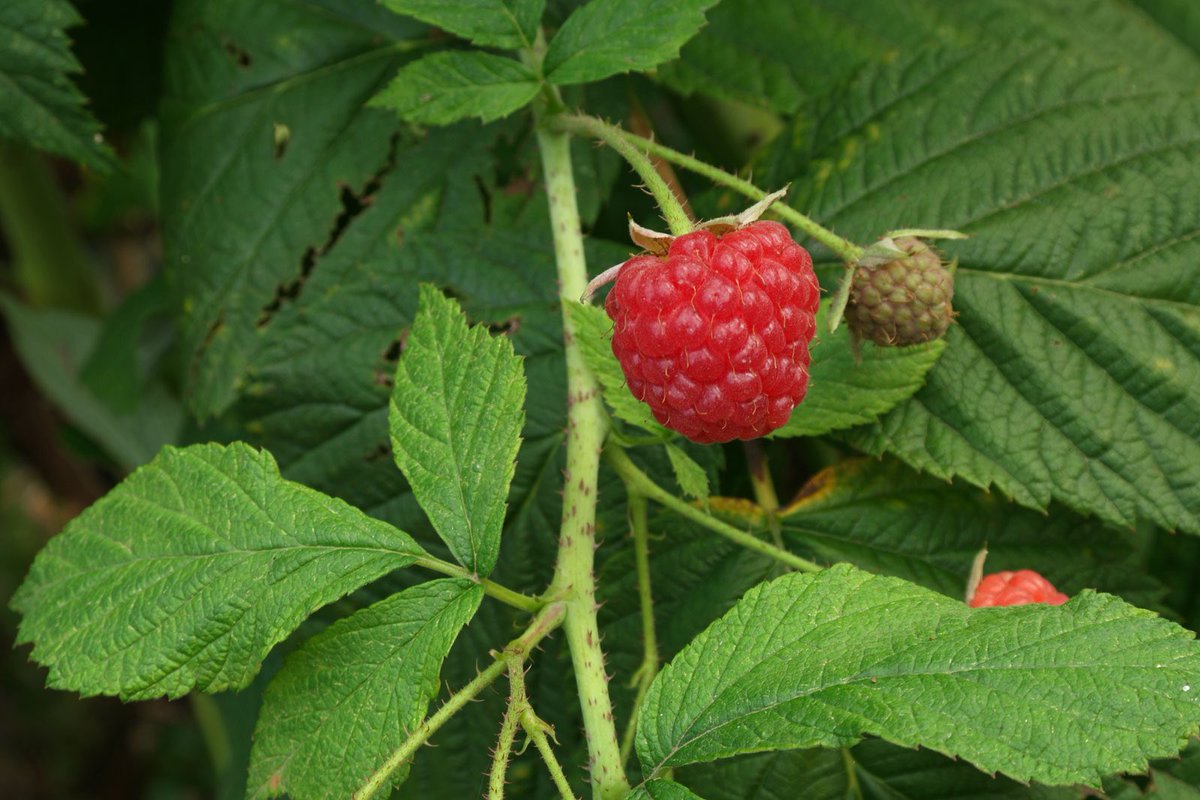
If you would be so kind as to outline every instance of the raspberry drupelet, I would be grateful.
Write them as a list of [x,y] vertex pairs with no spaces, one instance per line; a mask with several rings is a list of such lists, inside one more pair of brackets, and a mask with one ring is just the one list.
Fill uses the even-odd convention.
[[634,396],[648,404],[659,422],[696,442],[709,443],[758,438],[784,425],[807,391],[810,341],[814,338],[819,289],[809,254],[794,242],[788,230],[777,222],[758,221],[719,236],[702,229],[673,239],[665,256],[639,255],[624,264],[604,305],[614,324],[612,347]]
[[1061,605],[1069,599],[1066,595],[1060,592],[1045,578],[1033,570],[1024,569],[1016,571],[1003,571],[987,575],[980,582],[968,605],[973,608],[997,606],[1009,606],[1036,603],[1052,605]]

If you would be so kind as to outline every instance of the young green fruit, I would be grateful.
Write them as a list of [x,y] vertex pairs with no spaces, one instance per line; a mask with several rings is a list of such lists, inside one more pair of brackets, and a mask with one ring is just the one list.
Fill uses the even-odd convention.
[[846,313],[846,319],[855,338],[870,340],[881,346],[901,346],[917,344],[939,338],[944,334],[952,320],[953,277],[937,253],[921,240],[913,237],[898,237],[893,244],[909,257],[875,265],[860,267],[855,274]]

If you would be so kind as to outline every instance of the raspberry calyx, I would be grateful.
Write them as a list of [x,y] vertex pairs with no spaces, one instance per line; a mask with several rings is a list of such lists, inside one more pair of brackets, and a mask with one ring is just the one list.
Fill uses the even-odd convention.
[[1068,601],[1068,596],[1060,592],[1046,579],[1035,571],[1027,569],[1013,571],[1003,571],[987,575],[980,581],[968,604],[972,608],[1000,606],[1010,606],[1034,603],[1053,605],[1060,605]]
[[728,224],[672,237],[660,254],[643,253],[621,265],[604,307],[614,323],[612,346],[633,395],[647,404],[658,422],[696,442],[711,443],[760,437],[785,424],[795,406],[804,398],[808,385],[809,345],[814,335],[819,289],[809,254],[795,242],[783,224],[756,220],[736,227]]

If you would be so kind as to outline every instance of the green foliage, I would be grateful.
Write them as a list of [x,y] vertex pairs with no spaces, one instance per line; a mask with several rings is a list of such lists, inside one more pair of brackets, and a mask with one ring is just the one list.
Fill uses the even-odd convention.
[[818,435],[870,422],[910,397],[923,386],[926,375],[937,361],[945,345],[943,340],[902,348],[880,348],[871,343],[862,344],[861,357],[856,357],[850,339],[848,327],[842,325],[836,333],[825,333],[829,300],[820,305],[817,321],[818,338],[812,345],[808,393],[784,426],[771,434],[774,438]]
[[23,615],[18,643],[34,643],[33,658],[50,669],[50,685],[87,694],[112,694],[127,699],[177,697],[193,689],[212,691],[241,688],[251,681],[267,653],[315,610],[391,570],[410,564],[424,553],[409,536],[337,500],[281,478],[271,455],[240,444],[168,448],[75,520],[41,552],[11,605]]
[[[1053,499],[1128,526],[1141,516],[1169,528],[1200,532],[1195,510],[1200,500],[1200,405],[1185,388],[1199,377],[1196,294],[1174,278],[1192,262],[1189,213],[1159,211],[1164,198],[1185,198],[1194,179],[1193,130],[1200,120],[1200,105],[1182,94],[1169,94],[1088,55],[1059,48],[1012,48],[963,53],[923,51],[868,71],[835,97],[817,120],[803,176],[781,162],[768,181],[781,184],[794,176],[793,201],[844,233],[857,237],[936,215],[941,224],[973,234],[971,239],[945,246],[958,259],[955,304],[960,316],[947,337],[947,350],[920,393],[874,424],[850,435],[850,441],[872,453],[890,452],[933,474],[994,486],[1023,504],[1043,508]],[[912,122],[951,105],[978,109],[926,131]],[[890,199],[898,193],[914,198],[901,207]]]
[[667,455],[676,479],[677,483],[686,495],[704,500],[709,494],[709,486],[708,477],[703,467],[694,460],[682,449],[676,445],[669,443],[665,447]]
[[667,779],[654,779],[638,787],[629,796],[629,800],[702,800],[701,798],[682,785]]
[[[435,743],[382,781],[400,797],[480,797],[508,694],[496,653],[524,629],[538,601],[571,610],[565,627],[528,654],[528,701],[559,735],[554,747],[576,794],[625,797],[613,750],[655,665],[668,662],[639,711],[634,798],[826,798],[1068,798],[1082,793],[1005,779],[1101,785],[1115,798],[1194,796],[1194,759],[1156,761],[1197,731],[1192,635],[1141,607],[1187,620],[1194,557],[1157,527],[1200,533],[1200,360],[1195,269],[1198,19],[1179,0],[942,0],[593,2],[375,0],[178,0],[171,22],[160,120],[165,275],[179,337],[145,335],[164,302],[155,284],[104,322],[1,302],[23,362],[72,423],[122,467],[142,463],[171,436],[250,441],[166,449],[66,528],[39,557],[13,605],[53,686],[132,699],[246,687],[218,704],[239,719],[234,762],[244,764],[260,691],[280,662],[258,721],[248,796],[348,797],[406,741]],[[627,257],[625,220],[654,214],[611,153],[577,137],[566,147],[554,118],[566,108],[654,129],[651,137],[772,187],[791,183],[791,204],[860,246],[897,227],[959,228],[972,237],[944,248],[957,262],[956,321],[945,341],[908,349],[865,347],[858,361],[845,328],[814,343],[808,396],[768,447],[780,495],[804,487],[774,518],[748,499],[736,449],[691,446],[661,426],[629,392],[610,348],[604,310],[559,298],[559,285],[582,286],[581,250],[594,273]],[[36,20],[58,116],[82,147],[95,132],[66,76],[75,69],[63,31],[75,18],[62,0],[0,10],[0,45]],[[622,485],[614,473],[579,468],[603,447],[625,447],[655,482],[700,500],[651,508],[649,581],[635,568]],[[986,544],[988,570],[1034,568],[1075,598],[1064,607],[969,610],[961,600],[972,558]],[[533,748],[510,765],[506,797],[559,798]],[[616,428],[608,439],[566,411],[587,408],[598,390],[581,361],[594,372]],[[745,205],[678,174],[701,214]],[[831,569],[784,577],[768,541]],[[828,295],[842,272],[822,245],[808,241]],[[30,51],[0,47],[0,81]],[[179,434],[176,383],[198,423]],[[611,692],[615,719],[581,720]],[[575,220],[564,174],[573,172],[585,243]],[[414,561],[456,577],[421,584]],[[455,715],[429,735],[431,704]],[[492,685],[463,700],[486,664]]]
[[796,786],[805,786],[805,800],[843,800],[849,796],[861,796],[862,800],[1032,800],[1066,800],[1080,796],[1076,789],[1023,785],[1001,776],[990,776],[966,764],[927,750],[902,748],[880,740],[867,740],[849,749],[808,749],[755,754],[724,762],[690,766],[678,771],[680,781],[705,790],[705,800],[785,800],[795,797]]
[[724,617],[697,638],[659,675],[644,702],[636,747],[646,773],[652,776],[672,767],[754,751],[815,746],[845,746],[870,733],[907,747],[921,745],[1022,780],[1097,785],[1108,772],[1144,769],[1147,759],[1177,751],[1185,739],[1197,732],[1196,697],[1190,687],[1200,658],[1193,634],[1110,596],[1084,592],[1062,607],[1030,606],[978,610],[904,582],[840,565],[814,575],[789,575],[753,589]]
[[538,78],[528,67],[513,59],[480,52],[451,51],[429,55],[404,67],[385,90],[372,101],[372,105],[390,109],[403,119],[413,122],[443,125],[470,117],[477,117],[486,122],[506,116],[529,103],[539,90]]
[[512,49],[531,46],[535,40],[545,0],[486,0],[469,4],[447,3],[442,0],[382,0],[386,6],[397,13],[411,16],[439,27],[446,31],[470,40],[479,45]]
[[544,73],[553,84],[566,85],[596,81],[615,74],[636,70],[648,70],[676,56],[684,43],[698,32],[705,22],[704,13],[716,0],[591,0],[571,14],[551,40],[544,62]]
[[479,586],[462,580],[436,580],[402,591],[328,627],[290,656],[267,689],[255,734],[248,793],[250,797],[290,796],[294,800],[351,796],[424,717],[429,702],[437,693],[441,664],[462,627],[472,618],[483,596]]
[[619,420],[665,438],[673,434],[655,420],[648,406],[637,399],[629,390],[619,363],[611,350],[612,323],[601,306],[567,303],[566,307],[577,332],[577,337],[582,355],[602,386],[605,402]]
[[182,409],[162,381],[145,381],[136,363],[142,353],[133,337],[140,331],[135,314],[115,313],[104,325],[91,316],[57,309],[34,310],[1,293],[0,308],[24,367],[57,408],[122,466],[128,470],[151,459],[163,444],[173,441],[182,423]]
[[492,338],[484,326],[469,328],[458,306],[430,285],[422,285],[418,311],[397,368],[388,420],[395,459],[438,533],[460,562],[481,576],[490,573],[498,555],[507,497],[514,472],[524,418],[525,381],[520,360],[514,355],[511,343],[502,337]]
[[71,75],[80,71],[79,63],[70,51],[66,29],[78,25],[82,20],[68,0],[7,0],[0,8],[0,139],[10,139],[73,159],[93,168],[106,171],[112,167],[112,154],[100,138],[100,126],[85,107],[84,97],[71,81]]
[[845,460],[815,476],[797,499],[780,513],[784,536],[799,549],[810,551],[822,564],[847,561],[867,570],[902,578],[956,598],[962,598],[973,559],[980,548],[988,548],[987,571],[1028,568],[1036,570],[1069,595],[1088,587],[1119,595],[1126,601],[1147,608],[1159,607],[1164,589],[1159,583],[1145,574],[1136,555],[1138,539],[1128,532],[1115,531],[1096,519],[1084,519],[1057,505],[1045,514],[1011,506],[997,497],[958,483],[953,485],[908,469],[894,460],[877,461]]

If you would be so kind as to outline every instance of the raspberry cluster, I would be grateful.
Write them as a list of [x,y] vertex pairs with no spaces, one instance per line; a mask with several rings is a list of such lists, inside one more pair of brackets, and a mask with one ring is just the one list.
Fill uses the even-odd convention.
[[1033,570],[1024,569],[1016,571],[1003,571],[987,575],[980,582],[968,605],[972,608],[998,606],[1009,606],[1036,603],[1052,605],[1061,605],[1069,599],[1066,595],[1060,592],[1045,578]]
[[649,406],[659,422],[696,442],[709,443],[760,437],[783,425],[807,391],[810,341],[813,337],[820,292],[809,254],[793,241],[786,227],[774,222],[758,221],[719,236],[703,229],[673,239],[665,256],[639,255],[624,264],[606,301],[606,311],[614,323],[612,346],[632,393]]

